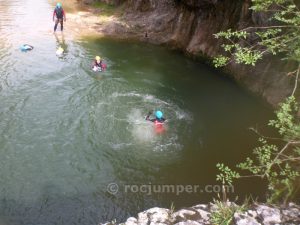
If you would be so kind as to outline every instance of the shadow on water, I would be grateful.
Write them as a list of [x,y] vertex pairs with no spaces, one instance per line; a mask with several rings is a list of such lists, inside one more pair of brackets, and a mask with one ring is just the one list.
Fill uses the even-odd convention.
[[54,34],[54,37],[55,35],[57,50],[60,46],[61,47],[64,49],[64,53],[66,53],[67,55],[68,51],[68,46],[66,41],[65,40],[64,33],[62,32],[61,31],[59,35],[56,31]]

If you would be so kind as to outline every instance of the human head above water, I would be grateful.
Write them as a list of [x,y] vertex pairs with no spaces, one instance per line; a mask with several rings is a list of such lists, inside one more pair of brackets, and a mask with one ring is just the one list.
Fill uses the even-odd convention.
[[155,112],[155,114],[156,118],[161,119],[163,117],[163,113],[162,112],[158,110],[158,111]]
[[56,6],[57,8],[61,8],[62,6],[62,4],[61,3],[57,3]]
[[100,56],[96,56],[95,59],[97,62],[100,62],[101,58]]

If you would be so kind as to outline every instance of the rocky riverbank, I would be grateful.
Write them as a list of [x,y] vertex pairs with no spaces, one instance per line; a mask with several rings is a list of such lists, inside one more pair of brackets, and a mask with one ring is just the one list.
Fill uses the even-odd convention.
[[[137,217],[129,217],[126,222],[118,225],[196,225],[213,224],[213,217],[222,216],[222,214],[215,213],[219,210],[218,205],[210,203],[212,204],[203,204],[179,210],[174,212],[173,210],[162,208],[153,208],[140,213],[139,213]],[[293,203],[291,203],[286,206],[279,207],[260,204],[255,204],[245,209],[239,210],[233,213],[232,217],[228,220],[228,224],[241,225],[273,225],[277,224],[292,225],[300,225],[300,206]],[[228,202],[226,206],[233,208],[239,209],[239,207],[233,203]],[[100,225],[112,225],[117,223],[109,222]]]

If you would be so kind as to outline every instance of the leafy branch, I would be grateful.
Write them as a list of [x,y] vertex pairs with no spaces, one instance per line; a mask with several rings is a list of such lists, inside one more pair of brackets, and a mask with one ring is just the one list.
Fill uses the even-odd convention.
[[285,144],[280,147],[272,143],[273,139],[269,140],[263,137],[258,138],[260,145],[253,150],[253,158],[249,157],[243,162],[238,164],[237,168],[247,173],[241,175],[241,174],[220,163],[216,165],[220,172],[217,176],[217,180],[222,182],[223,185],[226,184],[232,185],[233,179],[241,178],[258,177],[267,180],[270,196],[269,201],[275,201],[282,198],[285,200],[291,198],[296,187],[294,184],[296,180],[300,175],[299,171],[300,159],[300,121],[296,114],[299,109],[299,107],[294,97],[290,96],[285,102],[280,105],[280,109],[276,113],[276,119],[270,120],[269,125],[277,129],[282,139],[279,139]]
[[225,42],[222,46],[226,54],[222,55],[216,56],[213,62],[216,67],[220,67],[225,66],[232,62],[239,64],[251,65],[254,66],[264,55],[269,54],[277,55],[279,53],[283,53],[286,55],[286,59],[291,59],[300,62],[300,44],[298,40],[300,33],[300,12],[293,0],[252,0],[253,4],[251,8],[254,12],[272,13],[269,21],[276,25],[256,27],[248,27],[240,30],[234,31],[230,29],[226,31],[222,31],[214,35],[218,39],[224,38]]

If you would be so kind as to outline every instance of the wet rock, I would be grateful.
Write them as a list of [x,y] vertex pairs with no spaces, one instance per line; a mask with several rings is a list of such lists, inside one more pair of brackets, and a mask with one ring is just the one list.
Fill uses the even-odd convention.
[[289,203],[288,207],[283,209],[282,210],[282,220],[286,223],[293,223],[300,224],[300,207],[298,206],[294,203]]
[[210,217],[210,213],[208,205],[200,204],[202,205],[197,205],[192,208],[196,211],[197,211],[200,216],[200,219],[198,219],[198,222],[205,223],[205,224],[209,223]]
[[282,222],[281,219],[280,210],[277,208],[272,208],[268,206],[264,205],[259,205],[256,207],[256,211],[258,215],[262,221],[263,224],[268,225],[279,224]]
[[204,224],[195,221],[187,220],[188,221],[180,222],[173,225],[202,225]]
[[199,204],[195,206],[192,207],[195,209],[209,210],[209,206],[206,204]]
[[137,221],[138,219],[138,224],[143,225],[148,225],[149,221],[149,219],[147,213],[143,212],[142,212],[138,214],[138,218]]
[[210,213],[204,210],[198,209],[197,210],[197,211],[200,215],[201,219],[198,220],[198,221],[206,223],[209,221],[210,217]]
[[150,225],[170,225],[167,223],[163,223],[151,222]]
[[237,211],[234,215],[234,224],[239,225],[259,225],[262,223],[259,223],[256,219],[254,215],[257,213],[253,214],[248,212],[244,213],[237,213]]
[[125,225],[137,225],[137,219],[133,217],[130,217],[130,219],[129,217],[125,223]]
[[[133,217],[128,218],[126,222],[121,225],[131,225],[206,225],[211,224],[210,220],[210,216],[211,212],[218,210],[216,204],[211,203],[207,205],[202,204],[179,210],[173,213],[171,210],[162,208],[152,208],[143,212],[139,213],[137,219]],[[259,204],[251,206],[249,210],[242,212],[235,212],[233,216],[232,225],[282,225],[280,224],[289,225],[300,225],[300,206],[293,203],[285,207],[273,207],[265,205],[259,205]],[[227,202],[226,205],[233,208],[238,207],[235,203]],[[114,225],[111,223],[106,223],[102,225]]]
[[193,211],[189,209],[182,209],[172,214],[172,218],[174,222],[179,222],[184,221],[188,219],[198,220],[197,219],[197,212]]
[[142,225],[144,224],[148,225],[148,223],[168,223],[168,222],[170,218],[170,210],[168,209],[161,208],[155,207],[157,208],[152,208],[143,212],[138,214],[138,224]]

